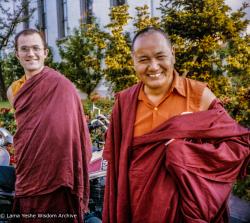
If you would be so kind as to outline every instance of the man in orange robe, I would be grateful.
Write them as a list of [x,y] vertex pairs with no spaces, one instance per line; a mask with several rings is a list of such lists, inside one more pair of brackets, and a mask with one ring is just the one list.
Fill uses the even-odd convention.
[[19,222],[82,222],[83,213],[87,209],[89,192],[88,165],[91,155],[89,135],[80,100],[75,88],[71,82],[58,72],[48,67],[44,67],[44,61],[48,54],[48,52],[44,38],[39,32],[33,29],[28,29],[20,32],[15,38],[16,52],[17,57],[24,69],[25,74],[23,78],[12,84],[8,90],[8,96],[15,109],[15,116],[17,124],[17,129],[14,139],[14,143],[16,159],[16,176],[14,210],[14,214],[20,214],[21,219],[13,219]]
[[132,44],[132,53],[135,70],[141,82],[117,94],[110,125],[107,135],[104,153],[104,157],[108,162],[108,167],[104,202],[103,223],[165,223],[186,222],[190,223],[221,222],[228,222],[227,202],[233,183],[239,174],[243,174],[249,160],[249,131],[240,126],[228,115],[214,95],[203,83],[180,77],[174,69],[175,58],[173,48],[167,35],[161,30],[150,27],[139,32],[135,37]]

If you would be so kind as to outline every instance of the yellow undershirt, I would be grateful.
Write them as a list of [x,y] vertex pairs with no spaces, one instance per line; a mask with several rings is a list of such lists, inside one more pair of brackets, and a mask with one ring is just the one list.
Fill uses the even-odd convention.
[[11,86],[12,90],[13,97],[15,96],[24,84],[26,81],[26,76],[24,75],[23,77],[18,80],[13,82]]

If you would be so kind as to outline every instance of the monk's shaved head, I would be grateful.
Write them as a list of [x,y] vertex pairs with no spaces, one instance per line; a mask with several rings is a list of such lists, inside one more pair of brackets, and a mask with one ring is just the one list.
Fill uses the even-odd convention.
[[151,34],[154,33],[160,33],[166,40],[169,46],[172,47],[171,41],[169,36],[161,29],[154,27],[150,26],[150,27],[145,28],[139,31],[134,37],[132,41],[132,52],[134,51],[134,47],[136,40],[145,35]]

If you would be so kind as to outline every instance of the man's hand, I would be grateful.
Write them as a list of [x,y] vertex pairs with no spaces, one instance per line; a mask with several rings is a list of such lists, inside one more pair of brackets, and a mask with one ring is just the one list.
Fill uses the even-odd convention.
[[[166,146],[173,142],[175,139],[171,139],[165,143],[165,147]],[[182,112],[181,115],[189,114],[193,112],[191,112],[185,111],[187,112]]]

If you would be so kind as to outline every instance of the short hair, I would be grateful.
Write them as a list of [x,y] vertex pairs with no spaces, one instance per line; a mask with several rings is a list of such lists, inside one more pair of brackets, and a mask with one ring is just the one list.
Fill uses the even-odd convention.
[[23,35],[25,36],[30,35],[37,34],[41,37],[43,44],[44,48],[47,49],[47,44],[44,36],[43,33],[39,32],[38,30],[29,28],[30,29],[25,29],[21,31],[15,36],[15,41],[14,39],[15,43],[14,42],[15,46],[15,50],[18,50],[18,41],[19,37]]
[[137,32],[132,41],[132,43],[131,48],[133,53],[134,46],[136,41],[139,37],[144,35],[148,33],[160,33],[166,40],[169,45],[169,46],[173,46],[172,45],[169,35],[162,30],[162,29],[151,26],[147,27],[143,29],[138,32]]

